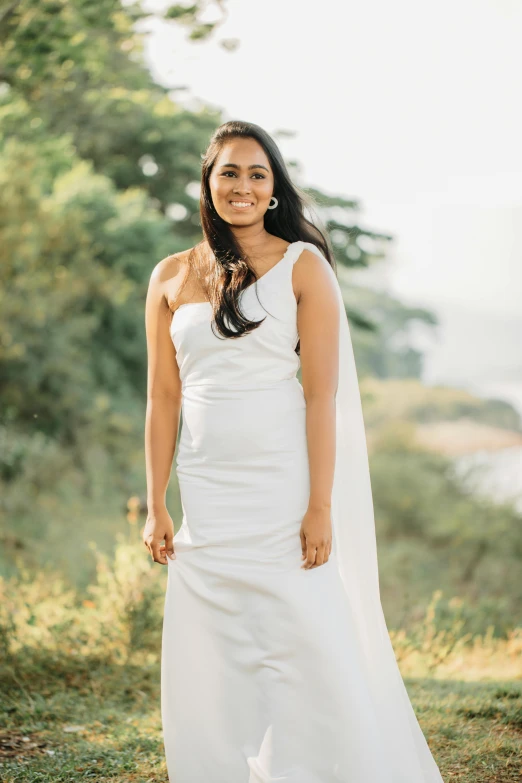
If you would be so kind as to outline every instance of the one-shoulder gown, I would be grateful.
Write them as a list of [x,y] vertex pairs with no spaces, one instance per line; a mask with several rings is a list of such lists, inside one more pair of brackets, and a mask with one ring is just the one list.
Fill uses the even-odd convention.
[[310,570],[302,569],[300,526],[308,505],[309,481],[304,392],[298,378],[296,303],[292,285],[292,269],[304,248],[322,255],[314,245],[300,241],[290,243],[282,260],[241,293],[241,307],[250,318],[266,318],[261,326],[238,339],[228,339],[213,331],[210,302],[184,304],[175,311],[170,327],[182,384],[182,425],[175,464],[183,510],[182,524],[174,539],[176,558],[169,561],[164,611],[161,675],[161,709],[167,767],[170,783],[442,783],[440,774],[411,709],[399,746],[392,738],[393,715],[379,713],[379,695],[371,691],[349,601],[339,575],[335,542],[328,562]]

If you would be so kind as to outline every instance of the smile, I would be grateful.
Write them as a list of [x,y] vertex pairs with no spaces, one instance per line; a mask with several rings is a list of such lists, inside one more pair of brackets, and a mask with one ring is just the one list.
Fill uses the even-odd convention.
[[253,202],[236,201],[231,201],[230,204],[234,207],[244,209],[254,205],[251,203]]

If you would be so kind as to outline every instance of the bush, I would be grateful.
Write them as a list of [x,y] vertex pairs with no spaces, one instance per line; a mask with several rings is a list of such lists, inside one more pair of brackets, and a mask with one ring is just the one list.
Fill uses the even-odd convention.
[[67,586],[62,578],[49,571],[35,575],[23,568],[18,577],[0,580],[0,644],[6,657],[40,654],[45,652],[88,657],[104,658],[117,663],[125,663],[135,656],[140,659],[160,656],[162,616],[166,572],[148,557],[142,544],[125,542],[120,535],[113,560],[95,550],[97,562],[95,583],[88,586],[86,594],[80,595],[76,589]]

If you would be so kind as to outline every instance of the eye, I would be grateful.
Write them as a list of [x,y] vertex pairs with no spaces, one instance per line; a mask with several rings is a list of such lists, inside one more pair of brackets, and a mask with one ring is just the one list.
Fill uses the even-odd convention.
[[[233,171],[224,171],[226,172],[222,172],[221,176],[228,177],[226,176],[230,174],[236,177],[236,173]],[[252,175],[252,176],[256,177],[260,177],[261,179],[265,179],[265,175],[257,172]]]

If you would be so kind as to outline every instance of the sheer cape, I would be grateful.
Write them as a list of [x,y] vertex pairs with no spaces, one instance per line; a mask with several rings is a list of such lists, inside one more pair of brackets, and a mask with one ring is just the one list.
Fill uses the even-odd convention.
[[[328,264],[337,291],[340,317],[339,334],[339,378],[336,396],[336,460],[332,498],[332,522],[334,546],[340,573],[356,625],[358,637],[367,669],[367,676],[384,742],[389,746],[390,772],[390,783],[439,783],[443,781],[412,707],[396,661],[381,604],[374,513],[365,430],[358,380],[349,325],[340,285],[334,270]],[[320,250],[313,243],[304,242],[304,246],[326,260]]]

